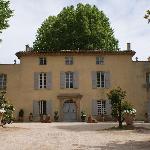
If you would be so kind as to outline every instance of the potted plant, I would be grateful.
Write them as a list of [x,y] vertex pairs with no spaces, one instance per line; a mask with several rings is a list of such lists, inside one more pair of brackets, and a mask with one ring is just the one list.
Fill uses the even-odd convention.
[[132,125],[133,125],[133,121],[135,120],[136,112],[137,111],[133,108],[131,109],[124,110],[123,114],[124,118],[124,122],[125,121],[127,126]]
[[86,113],[83,111],[81,111],[81,118],[82,122],[85,122],[86,117]]
[[59,118],[58,111],[55,111],[54,114],[54,120],[57,122]]
[[23,109],[20,109],[19,114],[19,121],[23,122],[24,118],[24,113]]
[[3,107],[2,109],[1,107],[0,112],[0,125],[1,123],[3,118],[3,114],[6,112]]

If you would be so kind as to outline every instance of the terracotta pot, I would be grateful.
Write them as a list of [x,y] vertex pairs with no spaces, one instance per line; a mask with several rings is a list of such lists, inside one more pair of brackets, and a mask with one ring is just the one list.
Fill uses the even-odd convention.
[[3,118],[3,113],[0,113],[0,125],[1,123],[1,122]]
[[133,125],[133,123],[135,116],[131,114],[125,114],[124,118],[125,118],[126,125]]

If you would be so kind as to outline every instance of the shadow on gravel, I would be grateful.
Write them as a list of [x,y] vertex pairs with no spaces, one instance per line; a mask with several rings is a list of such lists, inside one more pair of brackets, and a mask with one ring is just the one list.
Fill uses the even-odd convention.
[[107,145],[103,146],[96,146],[84,145],[74,144],[72,145],[74,149],[84,150],[88,149],[91,150],[89,149],[94,150],[92,149],[99,150],[150,150],[150,141],[127,141],[129,142],[122,143],[116,142],[108,143]]
[[95,123],[87,123],[83,124],[77,125],[72,124],[68,125],[64,125],[60,126],[62,125],[56,126],[54,126],[58,129],[61,129],[66,130],[78,132],[87,131],[93,131],[104,130],[108,128],[111,128],[117,126],[114,124],[109,124],[105,123],[107,124]]
[[6,132],[6,131],[11,132],[9,131],[14,132],[24,130],[29,130],[29,128],[17,127],[13,127],[3,126],[5,127],[0,127],[0,131],[3,132],[3,131]]

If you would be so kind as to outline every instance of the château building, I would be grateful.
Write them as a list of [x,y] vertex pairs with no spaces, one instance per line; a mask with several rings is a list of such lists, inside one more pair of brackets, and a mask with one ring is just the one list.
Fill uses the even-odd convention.
[[28,120],[29,113],[33,113],[33,117],[35,121],[38,121],[40,115],[50,114],[53,119],[54,111],[59,111],[59,121],[80,121],[80,117],[81,111],[85,111],[87,115],[91,115],[98,119],[105,114],[106,119],[111,119],[111,104],[107,97],[107,93],[113,88],[120,87],[127,92],[126,100],[133,104],[137,112],[136,120],[143,120],[146,113],[150,113],[150,61],[133,61],[132,58],[136,53],[130,49],[130,45],[129,42],[127,50],[122,51],[118,51],[86,50],[76,50],[72,51],[68,50],[45,52],[38,52],[33,51],[27,46],[25,51],[16,52],[16,56],[20,59],[20,64],[0,64],[0,90],[6,90],[7,92],[6,96],[15,108],[15,117],[17,120],[20,109],[23,109],[25,114],[25,120]]

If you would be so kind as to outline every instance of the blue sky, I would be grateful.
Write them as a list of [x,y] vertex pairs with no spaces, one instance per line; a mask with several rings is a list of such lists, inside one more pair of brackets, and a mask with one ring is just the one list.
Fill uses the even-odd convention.
[[110,20],[111,25],[114,30],[115,37],[119,40],[119,46],[121,50],[125,50],[127,41],[132,43],[131,48],[137,52],[133,60],[137,57],[141,60],[147,60],[147,57],[150,56],[150,24],[147,24],[147,21],[143,17],[147,9],[150,9],[150,0],[54,0],[10,0],[11,7],[14,11],[14,16],[9,20],[10,27],[4,31],[0,37],[4,40],[0,45],[1,54],[0,55],[0,63],[13,63],[13,60],[16,59],[15,53],[18,51],[22,51],[25,50],[25,45],[28,44],[32,47],[32,44],[35,39],[36,32],[38,28],[39,28],[41,24],[48,16],[53,15],[57,15],[61,11],[63,7],[70,5],[75,5],[80,2],[83,3],[88,3],[93,5],[95,4],[99,9],[104,11],[104,12]]

